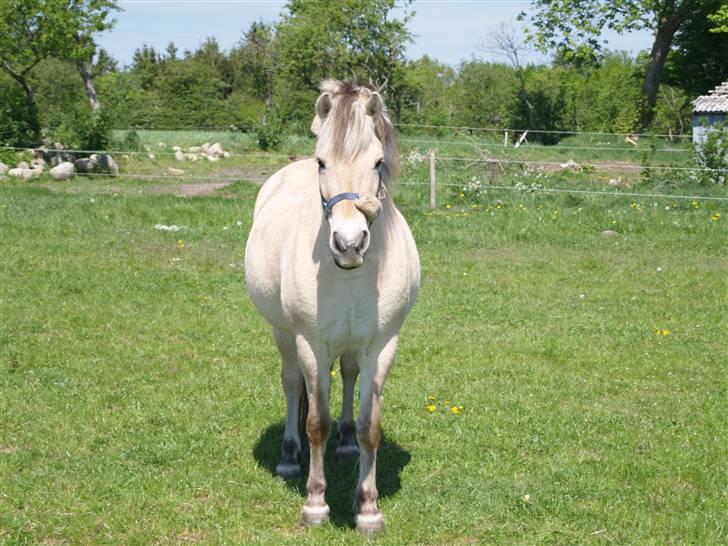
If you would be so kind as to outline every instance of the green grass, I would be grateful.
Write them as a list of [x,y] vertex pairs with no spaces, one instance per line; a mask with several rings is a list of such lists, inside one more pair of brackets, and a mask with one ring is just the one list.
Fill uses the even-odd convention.
[[[722,203],[490,192],[471,202],[453,191],[442,194],[450,208],[424,210],[418,186],[401,186],[398,197],[417,240],[422,260],[422,294],[404,329],[398,361],[387,383],[383,420],[386,437],[379,460],[379,486],[388,530],[375,544],[726,544],[728,493],[726,337],[728,207]],[[275,478],[284,409],[277,353],[268,329],[247,298],[241,265],[256,187],[241,182],[213,196],[186,199],[148,192],[146,183],[102,179],[82,193],[48,191],[73,188],[81,183],[0,183],[0,544],[362,544],[351,525],[355,464],[327,458],[332,523],[321,529],[305,530],[299,524],[304,482],[284,483]],[[157,223],[183,226],[177,234],[154,230]],[[338,413],[340,378],[337,374],[332,395]],[[459,416],[449,412],[444,402],[464,407]],[[437,411],[427,412],[428,396],[436,397]],[[603,237],[604,229],[616,229],[618,236]]]

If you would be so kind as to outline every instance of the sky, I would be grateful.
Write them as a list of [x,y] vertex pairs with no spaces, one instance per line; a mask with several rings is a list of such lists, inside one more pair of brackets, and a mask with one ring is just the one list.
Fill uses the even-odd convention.
[[[228,50],[235,45],[254,21],[262,20],[269,23],[279,20],[286,4],[285,0],[118,0],[123,10],[115,15],[117,22],[113,30],[100,36],[98,43],[123,65],[130,64],[134,50],[145,43],[162,52],[172,40],[181,52],[196,49],[207,37],[214,36],[224,50]],[[415,16],[407,26],[415,38],[405,52],[407,58],[414,59],[426,55],[455,67],[462,61],[474,58],[492,61],[503,60],[491,53],[483,52],[479,47],[485,37],[501,23],[516,23],[516,17],[522,11],[529,12],[529,0],[415,0],[408,9],[415,11]],[[621,49],[636,53],[651,46],[652,34],[646,30],[621,36],[614,34],[607,35],[610,49]],[[527,59],[533,63],[545,59],[534,53]]]

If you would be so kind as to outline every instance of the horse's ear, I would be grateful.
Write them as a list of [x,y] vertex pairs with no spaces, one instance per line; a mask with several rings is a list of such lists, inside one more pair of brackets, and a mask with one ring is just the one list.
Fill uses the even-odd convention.
[[366,105],[366,113],[376,119],[384,110],[384,102],[380,94],[376,92],[373,92]]
[[317,117],[322,121],[326,119],[331,110],[332,106],[332,101],[329,93],[324,93],[319,96],[316,102],[315,107]]

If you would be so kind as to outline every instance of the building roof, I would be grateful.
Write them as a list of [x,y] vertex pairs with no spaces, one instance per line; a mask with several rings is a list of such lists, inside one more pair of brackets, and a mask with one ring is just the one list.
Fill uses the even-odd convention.
[[693,101],[693,113],[728,113],[728,82],[723,82],[710,91],[708,95],[700,96]]

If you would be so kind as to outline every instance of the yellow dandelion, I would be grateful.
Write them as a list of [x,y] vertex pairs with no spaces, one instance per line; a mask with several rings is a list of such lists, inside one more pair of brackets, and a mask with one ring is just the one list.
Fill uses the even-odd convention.
[[670,331],[666,329],[657,329],[656,332],[656,334],[665,337],[663,336],[668,336],[670,335]]
[[330,375],[333,379],[336,375],[336,371],[332,369],[330,372]]
[[430,401],[432,401],[436,400],[435,396],[431,395],[430,395],[426,398]]
[[452,406],[450,410],[452,412],[450,413],[456,414],[456,415],[461,413],[462,409],[462,407],[460,406]]
[[428,412],[432,413],[436,411],[437,407],[435,404],[429,404],[426,408]]

